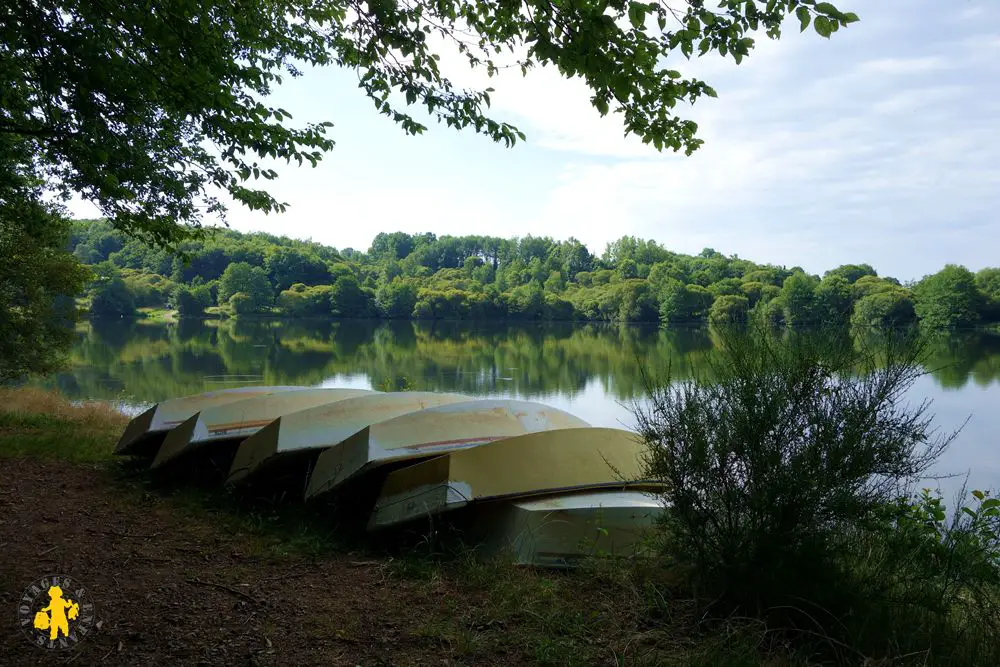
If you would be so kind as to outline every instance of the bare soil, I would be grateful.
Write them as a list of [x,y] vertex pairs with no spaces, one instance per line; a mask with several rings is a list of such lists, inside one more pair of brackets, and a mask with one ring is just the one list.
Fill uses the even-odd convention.
[[[114,475],[98,465],[29,459],[0,460],[0,618],[5,629],[0,638],[1,665],[76,663],[86,665],[211,665],[383,665],[528,664],[536,662],[523,646],[518,646],[501,622],[491,622],[473,591],[462,591],[446,578],[421,582],[394,575],[385,558],[375,559],[341,551],[315,560],[294,554],[276,558],[256,548],[252,536],[227,532],[224,522],[182,513],[161,498],[124,493]],[[97,609],[100,629],[71,652],[62,654],[32,646],[16,626],[17,601],[27,585],[45,574],[71,575],[85,585]],[[461,627],[474,641],[457,641],[454,633],[434,630],[438,627]]]

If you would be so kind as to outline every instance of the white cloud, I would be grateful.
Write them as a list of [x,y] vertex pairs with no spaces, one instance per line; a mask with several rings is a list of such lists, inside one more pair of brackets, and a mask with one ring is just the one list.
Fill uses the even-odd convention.
[[493,115],[515,123],[528,134],[528,143],[508,152],[479,137],[434,126],[426,137],[409,138],[372,110],[348,76],[311,78],[283,88],[278,101],[303,121],[333,117],[338,147],[318,169],[283,170],[275,193],[293,206],[280,220],[234,210],[234,226],[315,238],[339,246],[366,247],[377,231],[576,236],[599,253],[606,242],[627,233],[656,239],[675,250],[696,252],[705,246],[757,260],[803,266],[818,273],[842,262],[865,261],[902,278],[917,277],[951,261],[977,268],[997,261],[987,240],[1000,231],[994,215],[1000,183],[1000,59],[999,8],[981,1],[941,22],[939,5],[928,0],[888,0],[863,7],[860,22],[824,40],[790,22],[780,42],[761,38],[752,56],[739,66],[718,56],[678,62],[678,70],[706,79],[721,95],[679,111],[698,122],[705,145],[692,156],[656,152],[633,137],[625,138],[619,116],[601,117],[589,104],[589,92],[579,79],[567,81],[551,70],[535,70],[526,79],[511,71],[486,80],[453,56],[443,58],[445,71],[462,86],[494,85]]
[[857,68],[859,72],[874,75],[898,75],[914,73],[923,73],[948,69],[954,64],[939,56],[929,56],[913,58],[881,58],[864,62]]
[[[692,157],[657,155],[634,139],[622,139],[620,121],[599,118],[589,105],[581,83],[561,81],[553,72],[535,73],[532,80],[499,84],[494,106],[516,116],[537,144],[573,155],[536,218],[540,226],[586,228],[580,236],[596,249],[624,232],[653,237],[675,248],[694,252],[703,245],[779,263],[800,263],[818,272],[847,260],[870,240],[870,252],[884,270],[912,278],[950,261],[963,261],[975,267],[996,259],[962,245],[969,241],[949,226],[967,224],[1000,231],[1000,224],[982,217],[992,214],[999,183],[1000,143],[993,130],[998,120],[998,66],[992,57],[1000,41],[995,35],[941,41],[929,2],[926,14],[918,6],[892,22],[886,15],[900,8],[888,6],[883,14],[838,33],[828,44],[811,34],[778,43],[764,41],[743,67],[735,68],[715,59],[695,62],[688,70],[704,76],[720,90],[720,101],[705,100],[690,111],[707,143]],[[909,42],[923,42],[925,53],[907,56]],[[850,50],[836,41],[854,30]],[[586,163],[583,155],[605,158]],[[911,238],[897,238],[906,229]]]

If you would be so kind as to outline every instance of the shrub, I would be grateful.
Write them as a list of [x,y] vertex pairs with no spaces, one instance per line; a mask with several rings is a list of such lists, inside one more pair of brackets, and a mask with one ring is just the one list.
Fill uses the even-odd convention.
[[859,544],[886,543],[886,511],[924,475],[955,436],[935,436],[925,403],[909,406],[904,395],[921,374],[921,348],[912,338],[888,337],[877,355],[839,335],[793,333],[781,345],[766,335],[742,336],[722,330],[718,358],[709,360],[705,373],[674,385],[667,381],[649,387],[650,407],[635,406],[640,432],[648,446],[644,461],[647,475],[665,483],[663,499],[669,508],[662,523],[662,547],[668,562],[684,571],[700,599],[715,613],[754,615],[781,629],[809,626],[811,631],[844,641],[845,619],[888,600],[871,599],[891,572],[901,569],[904,549],[888,549],[893,553],[871,571]]
[[229,304],[232,310],[235,315],[247,315],[257,312],[254,301],[250,296],[243,292],[237,292],[230,297]]
[[203,314],[205,309],[210,305],[212,300],[210,290],[207,286],[202,285],[197,287],[191,288],[184,286],[178,286],[174,291],[172,299],[173,306],[176,308],[180,316],[199,316]]
[[90,311],[92,315],[105,316],[117,316],[122,317],[134,315],[136,307],[134,297],[121,277],[116,275],[96,282],[91,289],[92,297]]
[[745,297],[730,295],[724,295],[717,298],[713,303],[709,311],[709,321],[714,324],[741,324],[746,322],[749,308],[749,300]]
[[854,307],[851,323],[856,326],[883,327],[892,327],[910,323],[915,319],[914,303],[905,289],[894,288],[872,293],[858,300]]
[[546,315],[547,319],[556,320],[573,320],[573,307],[571,303],[554,294],[549,293],[544,296]]
[[897,655],[922,655],[921,664],[974,665],[994,666],[1000,663],[1000,598],[1000,501],[981,491],[972,491],[973,503],[963,504],[949,517],[940,495],[926,489],[889,507],[891,518],[881,532],[875,531],[859,542],[857,552],[865,556],[854,561],[858,576],[864,578],[869,597],[881,603],[861,624],[857,618],[850,626],[855,635],[855,644],[864,647],[893,646]]
[[287,290],[282,291],[279,295],[277,303],[283,315],[294,317],[308,317],[323,316],[329,314],[330,308],[330,298],[332,291],[332,286],[314,286],[308,287],[301,283],[296,283]]
[[753,313],[759,324],[770,327],[775,327],[784,325],[785,321],[785,311],[783,301],[779,298],[767,301],[763,300],[759,301],[754,309]]

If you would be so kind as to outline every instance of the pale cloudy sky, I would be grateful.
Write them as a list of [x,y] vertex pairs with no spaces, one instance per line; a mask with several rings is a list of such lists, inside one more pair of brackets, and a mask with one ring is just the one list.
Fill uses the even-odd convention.
[[678,56],[677,69],[704,77],[720,94],[688,110],[707,143],[691,157],[657,151],[623,136],[618,116],[599,117],[580,81],[566,81],[550,70],[494,78],[493,115],[518,125],[529,139],[510,150],[475,134],[433,125],[423,137],[409,137],[375,109],[357,88],[355,74],[336,70],[314,71],[282,87],[272,102],[292,112],[295,122],[331,119],[337,147],[317,168],[280,166],[281,178],[272,191],[291,206],[285,215],[269,217],[234,208],[230,215],[231,226],[317,240],[341,248],[365,249],[380,230],[464,234],[576,236],[599,254],[607,242],[626,234],[655,239],[675,251],[696,253],[705,246],[758,261],[801,266],[816,274],[845,262],[869,262],[885,275],[915,279],[952,261],[977,269],[998,264],[1000,174],[1000,4],[994,0],[884,0],[869,2],[840,0],[839,8],[858,13],[862,20],[824,40],[810,30],[801,35],[793,18],[779,43],[761,37],[754,53],[739,66],[715,56],[689,62]]

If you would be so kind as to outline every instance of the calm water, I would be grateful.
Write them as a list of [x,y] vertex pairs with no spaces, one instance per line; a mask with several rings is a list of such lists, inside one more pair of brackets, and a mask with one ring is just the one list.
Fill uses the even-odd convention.
[[[522,398],[543,402],[575,414],[597,426],[633,426],[630,404],[644,395],[639,359],[670,360],[676,373],[685,374],[713,355],[713,334],[706,330],[662,331],[652,327],[555,324],[535,325],[474,325],[459,323],[280,322],[188,321],[167,325],[115,319],[82,325],[72,352],[72,369],[51,379],[65,393],[73,398],[121,400],[133,406],[209,390],[243,384],[345,386],[389,390],[405,388],[452,391],[478,396]],[[932,411],[941,430],[953,430],[972,417],[942,462],[942,472],[963,474],[963,478],[939,483],[948,494],[968,476],[972,488],[1000,487],[1000,451],[996,439],[1000,428],[1000,334],[967,333],[934,343],[928,365],[935,370],[915,385],[912,399],[933,399]]]

